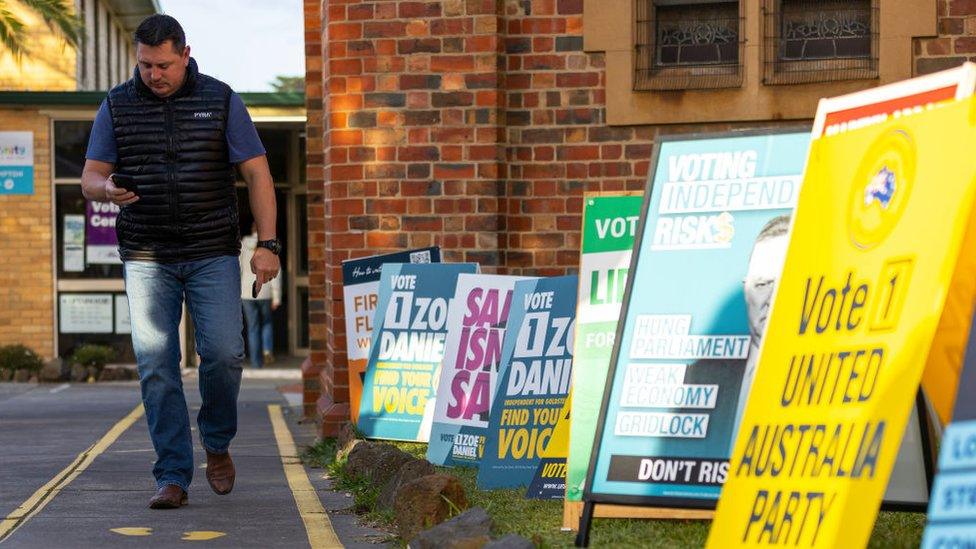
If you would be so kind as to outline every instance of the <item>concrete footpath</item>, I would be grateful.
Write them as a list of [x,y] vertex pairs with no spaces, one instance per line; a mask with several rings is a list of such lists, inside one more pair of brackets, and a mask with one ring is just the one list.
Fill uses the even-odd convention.
[[[189,544],[210,547],[382,547],[389,538],[383,533],[360,526],[349,508],[353,501],[344,493],[331,491],[322,471],[303,467],[294,454],[314,439],[314,426],[298,424],[297,415],[277,388],[295,381],[245,378],[239,404],[239,432],[230,449],[238,470],[234,492],[222,497],[211,492],[204,475],[205,455],[200,447],[196,452],[197,472],[189,493],[189,505],[177,510],[149,510],[147,505],[156,488],[151,472],[155,457],[142,413],[137,382],[48,385],[0,383],[0,547],[25,548],[78,547],[171,547]],[[196,378],[186,377],[184,383],[193,423],[200,402]]]

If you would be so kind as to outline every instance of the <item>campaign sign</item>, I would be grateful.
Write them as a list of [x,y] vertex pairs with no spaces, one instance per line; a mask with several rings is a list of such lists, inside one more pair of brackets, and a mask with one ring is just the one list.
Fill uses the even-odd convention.
[[0,194],[33,194],[34,188],[34,169],[33,132],[15,131],[0,131]]
[[[976,87],[976,64],[967,62],[955,68],[858,92],[836,97],[821,99],[813,126],[813,136],[829,136],[931,109],[944,102],[964,99],[972,96]],[[958,329],[960,324],[968,326],[968,309],[971,304],[950,300],[946,305],[932,345],[942,351],[929,353],[921,382],[926,395],[944,425],[950,422],[962,360],[961,354],[965,346],[965,332]],[[975,274],[956,272],[958,280],[953,280],[952,285],[969,284]]]
[[585,491],[584,500],[600,503],[636,503],[670,507],[711,508],[718,497],[727,472],[730,449],[755,366],[759,337],[768,312],[772,286],[781,269],[791,212],[797,200],[809,137],[807,133],[766,133],[662,141],[659,145],[639,227]]
[[572,384],[573,408],[569,423],[569,447],[566,468],[566,502],[581,502],[608,371],[639,218],[643,196],[613,196],[586,196],[583,205],[582,238],[574,358],[574,372]]
[[[976,546],[976,495],[976,403],[965,398],[957,400],[953,421],[947,428],[943,438],[939,460],[939,473],[935,480],[922,547],[928,549],[947,547],[969,547]],[[960,391],[971,396],[976,388],[976,369],[967,366],[960,381]]]
[[932,342],[947,302],[968,303],[968,311],[955,328],[966,341],[975,290],[971,275],[965,285],[951,285],[957,272],[975,272],[976,223],[972,222],[976,169],[976,103],[969,99],[947,103],[813,141],[787,255],[762,346],[760,362],[710,534],[708,547],[785,545],[811,547],[864,547],[868,542],[929,354],[943,351]]
[[358,421],[360,402],[373,329],[372,323],[377,302],[380,277],[383,265],[387,263],[440,263],[440,247],[426,248],[346,260],[342,262],[344,308],[345,318],[351,418],[354,423]]
[[449,305],[454,295],[458,276],[463,273],[476,273],[479,267],[475,264],[405,264],[387,263],[382,270],[372,336],[360,407],[358,428],[368,438],[416,441],[428,441],[441,363],[444,357]]
[[110,202],[86,201],[86,264],[121,264],[116,233],[116,222],[120,211],[120,207]]
[[567,397],[560,412],[560,415],[549,441],[544,449],[532,480],[527,489],[525,497],[529,499],[564,499],[566,492],[566,479],[570,421],[573,408],[573,388]]
[[514,488],[529,485],[556,426],[570,390],[573,359],[574,324],[576,312],[577,275],[516,282],[513,296],[508,329],[503,343],[498,384],[491,410],[484,453],[479,469],[477,484],[480,489]]
[[[952,422],[947,427],[943,436],[939,458],[939,473],[934,483],[922,545],[923,549],[976,546],[976,473],[976,402],[967,398],[956,398]],[[967,397],[976,393],[976,367],[973,363],[976,356],[976,332],[971,332],[965,359],[967,363],[959,380],[959,394]]]
[[455,466],[476,466],[481,459],[500,362],[502,348],[511,304],[512,294],[516,282],[530,278],[499,275],[478,275],[460,274],[458,278],[457,287],[448,315],[448,331],[427,457],[434,465]]

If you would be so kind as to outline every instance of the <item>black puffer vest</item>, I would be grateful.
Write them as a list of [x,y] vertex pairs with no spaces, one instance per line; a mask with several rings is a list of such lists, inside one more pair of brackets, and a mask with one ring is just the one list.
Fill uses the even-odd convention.
[[169,97],[159,98],[142,82],[137,69],[132,79],[112,89],[108,97],[118,154],[115,172],[135,176],[139,201],[122,208],[116,224],[122,260],[146,260],[164,263],[190,261],[225,255],[239,255],[240,242],[234,168],[230,162],[226,136],[226,126],[231,90],[226,84],[198,72],[196,62],[191,58],[183,86]]

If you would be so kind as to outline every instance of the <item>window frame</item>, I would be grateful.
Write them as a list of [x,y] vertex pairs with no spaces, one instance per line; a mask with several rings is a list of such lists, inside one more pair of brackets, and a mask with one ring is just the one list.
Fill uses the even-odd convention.
[[743,87],[745,59],[746,7],[747,1],[743,0],[690,3],[685,6],[690,8],[697,4],[701,5],[725,3],[736,4],[738,28],[736,41],[737,59],[735,63],[696,64],[669,66],[660,66],[656,64],[658,53],[657,37],[658,33],[657,20],[657,8],[680,6],[682,4],[667,2],[659,4],[654,0],[635,0],[634,15],[632,19],[634,43],[633,68],[633,91],[657,91],[703,89],[742,88]]
[[880,52],[880,0],[868,0],[871,21],[870,32],[870,56],[863,58],[840,58],[828,59],[784,60],[780,59],[782,19],[783,15],[782,4],[784,0],[762,0],[762,48],[763,84],[776,86],[851,80],[867,80],[879,78]]

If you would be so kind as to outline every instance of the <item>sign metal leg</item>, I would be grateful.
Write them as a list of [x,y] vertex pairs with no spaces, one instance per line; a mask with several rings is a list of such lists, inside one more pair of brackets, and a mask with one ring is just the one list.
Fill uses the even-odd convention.
[[589,535],[594,513],[594,503],[590,501],[585,501],[580,520],[578,533],[575,542],[575,547],[588,547],[589,543]]

